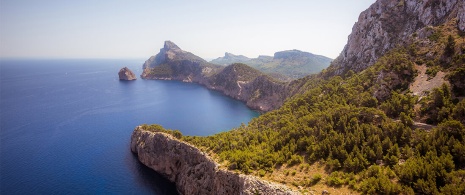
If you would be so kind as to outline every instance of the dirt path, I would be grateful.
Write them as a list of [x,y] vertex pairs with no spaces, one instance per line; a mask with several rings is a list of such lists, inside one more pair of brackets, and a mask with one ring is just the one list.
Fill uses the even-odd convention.
[[421,128],[427,130],[425,131],[430,131],[430,130],[435,127],[437,126],[426,124],[427,123],[414,122],[414,128]]
[[[415,122],[414,120],[413,129],[415,129],[420,128],[425,130],[427,131],[429,131],[437,126],[434,125],[426,124],[427,123]],[[402,122],[398,119],[394,121],[398,122]]]

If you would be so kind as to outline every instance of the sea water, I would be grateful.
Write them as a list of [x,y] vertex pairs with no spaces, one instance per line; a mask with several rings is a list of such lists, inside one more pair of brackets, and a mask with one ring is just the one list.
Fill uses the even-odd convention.
[[117,74],[120,68],[127,66],[137,75],[141,74],[142,60],[47,60],[43,59],[29,60],[15,60],[1,59],[0,65],[0,194],[177,194],[174,185],[140,163],[130,151],[130,139],[133,129],[140,124],[160,124],[166,128],[179,130],[185,135],[210,135],[236,127],[251,120],[260,114],[248,108],[243,103],[224,96],[218,92],[208,90],[196,84],[173,81],[144,80],[139,78],[135,81],[119,81]]

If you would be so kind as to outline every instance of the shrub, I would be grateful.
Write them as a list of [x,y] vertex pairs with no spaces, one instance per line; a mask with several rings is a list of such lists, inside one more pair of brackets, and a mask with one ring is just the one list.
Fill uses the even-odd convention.
[[314,185],[318,183],[322,178],[323,177],[319,174],[315,174],[311,179],[310,181],[310,185]]

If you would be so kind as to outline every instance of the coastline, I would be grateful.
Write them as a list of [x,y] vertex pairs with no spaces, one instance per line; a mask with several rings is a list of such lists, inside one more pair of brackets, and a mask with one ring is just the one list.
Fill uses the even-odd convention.
[[177,189],[180,194],[254,194],[258,193],[263,194],[298,194],[298,193],[281,184],[274,183],[249,175],[240,174],[220,168],[218,164],[208,155],[189,143],[182,141],[169,134],[161,132],[156,132],[143,129],[142,126],[137,126],[132,133],[130,146],[133,153],[136,154],[140,162],[162,175],[169,180],[175,183]]

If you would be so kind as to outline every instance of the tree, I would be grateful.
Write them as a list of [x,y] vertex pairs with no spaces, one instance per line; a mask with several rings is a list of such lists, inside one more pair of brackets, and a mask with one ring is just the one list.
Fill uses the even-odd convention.
[[446,45],[444,52],[444,55],[448,57],[451,57],[455,52],[455,42],[454,38],[450,35],[449,34]]

